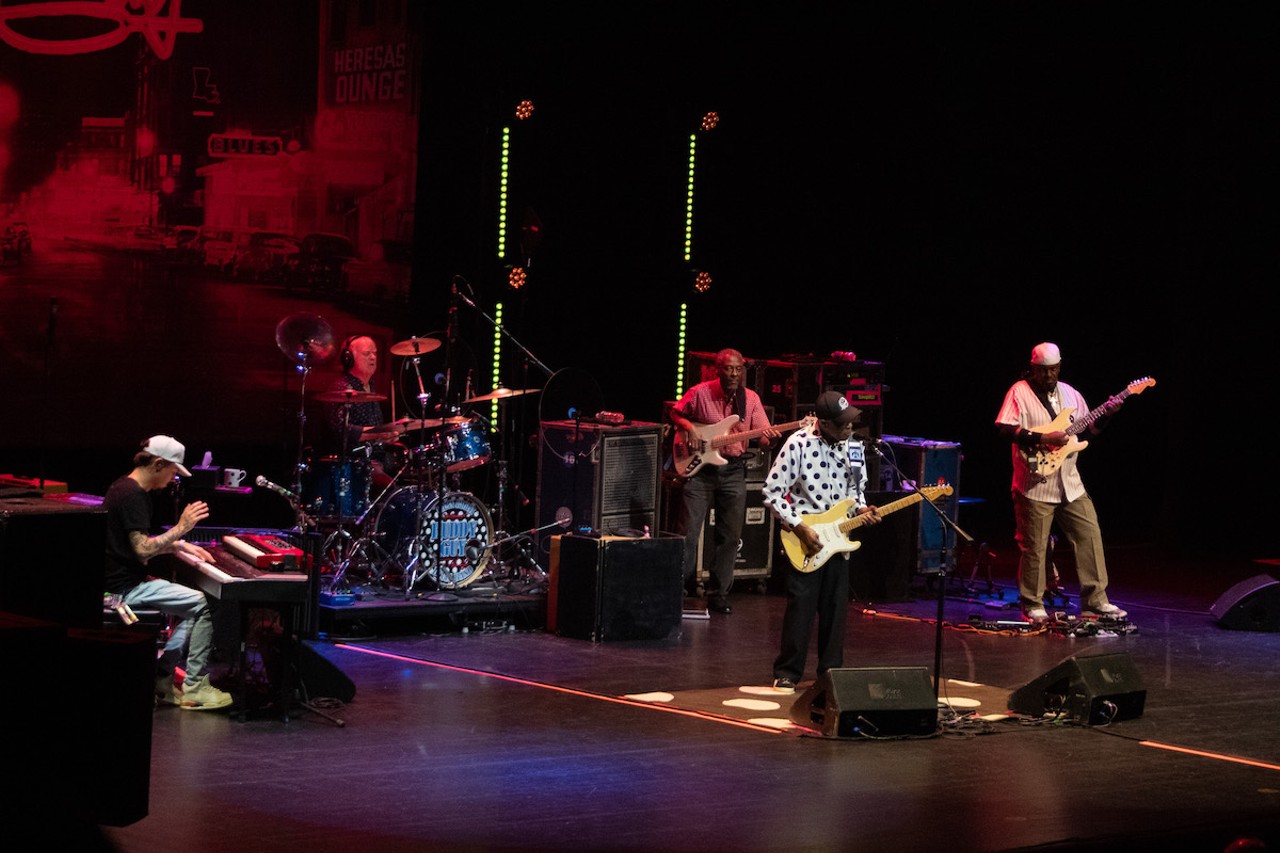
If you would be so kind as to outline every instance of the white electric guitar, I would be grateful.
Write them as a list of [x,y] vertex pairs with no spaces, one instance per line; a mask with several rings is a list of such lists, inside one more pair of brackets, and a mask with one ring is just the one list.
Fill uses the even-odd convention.
[[[820,541],[820,549],[812,554],[807,553],[798,535],[789,529],[781,531],[780,536],[784,552],[795,569],[805,573],[817,570],[835,554],[854,551],[861,547],[861,541],[849,539],[847,534],[868,523],[866,515],[847,516],[854,503],[852,499],[846,499],[822,514],[802,515],[802,522],[816,533]],[[932,500],[952,493],[954,488],[948,484],[929,487],[924,487],[917,492],[877,508],[878,513],[881,517],[920,502],[925,496]]]
[[1090,442],[1078,440],[1076,436],[1090,426],[1114,404],[1121,402],[1131,395],[1137,395],[1157,383],[1152,377],[1145,377],[1132,382],[1121,392],[1072,423],[1071,416],[1076,409],[1067,406],[1047,425],[1030,428],[1030,431],[1045,434],[1061,431],[1068,435],[1068,444],[1055,447],[1041,446],[1023,453],[1030,470],[1044,479],[1059,470],[1068,456],[1081,451],[1087,447]]
[[730,415],[716,424],[695,425],[692,435],[679,430],[673,440],[672,454],[675,472],[682,478],[693,477],[705,464],[724,465],[728,460],[719,452],[724,446],[752,440],[760,437],[769,429],[785,432],[798,428],[809,428],[817,421],[812,414],[801,420],[767,428],[741,432],[729,432],[740,420],[739,415]]

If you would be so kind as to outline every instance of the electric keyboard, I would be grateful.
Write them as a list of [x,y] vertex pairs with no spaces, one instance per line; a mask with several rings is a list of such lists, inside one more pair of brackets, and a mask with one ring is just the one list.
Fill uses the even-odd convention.
[[291,571],[296,570],[303,559],[303,551],[277,536],[242,533],[222,536],[222,544],[238,557],[258,568]]
[[304,603],[307,597],[308,577],[305,573],[265,571],[250,565],[225,548],[216,544],[204,544],[204,548],[215,558],[213,564],[183,552],[177,552],[178,564],[175,579],[180,583],[200,590],[218,600],[263,603]]

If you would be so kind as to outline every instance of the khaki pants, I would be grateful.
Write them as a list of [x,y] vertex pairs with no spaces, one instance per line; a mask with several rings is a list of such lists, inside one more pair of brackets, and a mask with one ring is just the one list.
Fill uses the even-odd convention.
[[1094,506],[1088,495],[1062,505],[1031,500],[1014,490],[1012,497],[1015,512],[1016,538],[1020,552],[1018,576],[1021,603],[1025,607],[1043,606],[1046,552],[1052,526],[1055,522],[1074,548],[1082,609],[1093,609],[1109,603],[1106,593],[1108,579],[1099,524]]

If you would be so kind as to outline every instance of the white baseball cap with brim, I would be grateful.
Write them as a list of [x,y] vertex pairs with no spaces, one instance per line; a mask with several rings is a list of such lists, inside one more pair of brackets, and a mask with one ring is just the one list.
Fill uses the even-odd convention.
[[149,438],[142,451],[175,464],[179,473],[183,476],[190,477],[191,473],[183,464],[185,453],[185,446],[172,437],[164,435],[159,435]]

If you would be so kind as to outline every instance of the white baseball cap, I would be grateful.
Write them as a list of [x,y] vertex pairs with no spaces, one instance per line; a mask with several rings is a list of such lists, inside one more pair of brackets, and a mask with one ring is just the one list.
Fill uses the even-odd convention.
[[183,464],[185,453],[185,446],[172,437],[164,435],[157,435],[150,438],[143,447],[143,452],[147,453],[173,463],[177,466],[178,471],[182,476],[191,477],[190,471]]
[[1034,347],[1031,354],[1030,362],[1032,365],[1051,366],[1061,363],[1061,354],[1059,348],[1056,344],[1049,342],[1042,342]]

